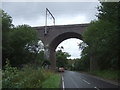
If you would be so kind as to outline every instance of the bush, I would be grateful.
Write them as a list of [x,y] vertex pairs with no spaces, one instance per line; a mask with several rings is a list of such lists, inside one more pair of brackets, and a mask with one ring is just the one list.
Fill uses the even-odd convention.
[[40,88],[42,87],[41,84],[45,79],[45,78],[42,73],[43,73],[44,70],[40,69],[34,69],[33,67],[27,66],[24,67],[20,70],[19,70],[15,67],[11,67],[9,64],[8,60],[7,59],[7,64],[5,66],[3,73],[3,78],[2,82],[3,88]]
[[[60,76],[57,75],[53,72],[46,70],[45,70],[41,68],[35,68],[33,64],[33,66],[29,65],[25,65],[22,69],[19,69],[15,67],[11,67],[9,63],[9,60],[7,60],[7,61],[2,74],[3,74],[3,77],[2,82],[3,88],[45,88],[43,87],[48,88],[44,86],[50,86],[48,85],[49,83],[51,87],[55,87],[55,88],[59,86],[60,80]],[[51,82],[52,81],[54,82]]]
[[111,80],[116,81],[118,82],[119,76],[118,75],[120,71],[116,70],[98,70],[96,71],[90,71],[89,73],[103,78]]
[[7,65],[6,63],[5,68],[6,69],[2,72],[3,76],[2,74],[3,78],[2,83],[3,86],[1,87],[5,88],[9,87],[8,88],[18,87],[19,85],[18,84],[13,82],[13,79],[18,76],[17,71],[18,73],[18,69],[15,67],[11,67],[8,60],[6,60]]

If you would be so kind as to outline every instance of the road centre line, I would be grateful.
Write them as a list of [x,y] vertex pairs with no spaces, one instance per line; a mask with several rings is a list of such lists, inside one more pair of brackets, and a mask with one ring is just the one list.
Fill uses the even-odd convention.
[[89,82],[83,79],[83,81],[87,83],[87,84],[91,84]]

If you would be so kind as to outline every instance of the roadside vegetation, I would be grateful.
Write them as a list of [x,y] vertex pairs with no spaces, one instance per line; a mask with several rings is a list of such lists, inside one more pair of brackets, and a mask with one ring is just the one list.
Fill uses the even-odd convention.
[[87,67],[85,66],[88,65],[83,63],[85,63],[93,61],[95,62],[95,69],[102,70],[119,70],[118,66],[119,54],[119,50],[120,42],[118,40],[120,32],[120,28],[118,24],[118,18],[120,15],[118,12],[120,9],[119,5],[120,3],[115,2],[109,3],[111,2],[101,2],[101,6],[98,7],[98,9],[99,13],[96,15],[98,18],[98,20],[95,20],[91,22],[89,26],[85,31],[83,34],[83,40],[86,45],[82,44],[80,44],[80,48],[82,48],[83,49],[82,54],[82,59],[81,57],[82,62],[80,61],[79,61],[81,64],[84,64],[83,66],[83,67]]
[[49,78],[42,83],[42,88],[61,88],[60,84],[61,86],[61,79],[60,75],[56,74],[52,73],[54,74],[49,75]]
[[3,74],[2,83],[2,88],[60,88],[60,82],[61,78],[60,75],[54,73],[54,72],[46,70],[40,67],[35,67],[30,64],[29,65],[25,65],[23,68],[19,69],[16,67],[11,67],[9,63],[9,60],[7,60],[7,64],[6,64],[2,73]]
[[101,5],[97,7],[98,12],[96,16],[99,19],[91,21],[90,25],[88,27],[83,33],[83,42],[79,44],[80,51],[81,49],[82,51],[81,58],[73,59],[67,59],[68,56],[69,58],[69,54],[62,52],[63,47],[59,50],[56,53],[57,62],[56,62],[58,67],[63,67],[68,70],[70,70],[84,72],[101,77],[107,79],[119,82],[119,74],[120,76],[119,67],[119,58],[120,44],[119,40],[120,32],[119,20],[120,14],[119,15],[120,7],[119,8],[120,3],[118,2],[101,2],[100,1]]
[[[3,88],[59,88],[60,78],[60,76],[51,71],[50,71],[43,69],[49,65],[50,65],[50,62],[44,58],[44,49],[43,51],[44,46],[39,41],[37,36],[37,32],[31,27],[28,25],[24,25],[14,26],[12,23],[12,17],[2,10],[0,10],[1,13],[2,11],[2,64],[3,68],[2,73],[3,78],[2,83]],[[89,26],[85,31],[82,36],[83,36],[83,42],[79,44],[80,49],[82,49],[82,51],[81,58],[72,60],[73,59],[66,59],[71,56],[66,52],[62,52],[62,46],[61,49],[56,52],[56,61],[57,67],[63,67],[66,69],[70,70],[86,72],[90,74],[116,81],[120,79],[119,77],[118,77],[120,73],[119,70],[119,58],[120,44],[119,40],[120,32],[119,19],[120,15],[119,10],[120,12],[120,3],[116,2],[101,2],[101,6],[98,7],[98,14],[96,15],[98,19],[91,22]],[[94,62],[94,66],[93,71],[91,68],[91,61]]]
[[[98,19],[96,20],[91,21],[90,25],[89,26],[84,32],[82,36],[83,36],[83,42],[79,44],[80,49],[82,49],[81,59],[77,59],[73,62],[74,61],[69,61],[74,63],[71,64],[70,70],[80,71],[84,72],[88,72],[91,74],[108,79],[115,80],[115,81],[119,81],[120,72],[119,71],[119,65],[120,65],[119,61],[120,41],[119,43],[120,30],[119,19],[120,15],[119,10],[120,12],[120,2],[101,2],[101,5],[97,7],[98,11],[97,15],[96,15]],[[91,68],[91,62],[94,67],[95,68]]]
[[64,52],[61,50],[65,48],[62,46],[58,48],[60,48],[60,50],[56,51],[56,66],[58,67],[62,67],[66,69],[68,69],[68,59],[66,58],[70,57],[70,54],[66,52]]
[[44,58],[44,46],[40,40],[39,40],[37,35],[37,31],[32,28],[31,26],[27,25],[22,25],[14,26],[12,23],[12,17],[7,14],[7,13],[2,10],[1,9],[2,15],[2,66],[3,66],[7,63],[5,63],[7,58],[8,60],[9,58],[11,66],[18,67],[22,67],[23,65],[28,63],[37,64],[41,66],[45,65],[45,63],[49,64],[49,61]]
[[118,82],[119,75],[117,74],[120,73],[120,71],[116,70],[101,70],[103,71],[98,70],[96,71],[89,71],[88,74],[90,74],[101,77],[105,79],[108,79],[113,81]]
[[47,61],[44,57],[44,48],[43,44],[39,41],[37,35],[37,31],[32,28],[31,26],[27,25],[22,25],[14,26],[12,23],[12,17],[8,15],[5,11],[1,10],[0,11],[2,14],[2,70],[1,69],[2,73],[2,80],[0,80],[1,83],[2,81],[2,88],[60,88],[60,82],[61,78],[60,75],[56,74],[55,73],[55,72],[45,69],[50,63],[48,59]]

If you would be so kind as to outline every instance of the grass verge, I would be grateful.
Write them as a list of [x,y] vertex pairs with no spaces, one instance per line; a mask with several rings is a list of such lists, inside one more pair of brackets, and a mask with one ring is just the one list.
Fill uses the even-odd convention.
[[2,75],[3,76],[2,83],[2,87],[5,88],[59,88],[60,80],[60,76],[51,71],[42,69],[43,68],[35,68],[31,66],[27,65],[24,67],[20,69],[15,68],[17,67],[12,67],[8,65],[6,65],[5,69],[1,71],[3,72]]
[[105,79],[111,80],[117,82],[118,82],[118,78],[120,78],[118,76],[120,72],[120,71],[116,70],[99,70],[95,71],[90,71],[86,73],[94,75],[100,77],[101,77]]
[[42,88],[60,88],[60,75],[55,74],[51,76],[47,79],[47,80],[42,83]]

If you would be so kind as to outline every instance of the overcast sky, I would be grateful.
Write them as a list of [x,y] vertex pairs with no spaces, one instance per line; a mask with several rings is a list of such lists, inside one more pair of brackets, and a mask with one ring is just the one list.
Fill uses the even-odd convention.
[[[11,16],[13,20],[13,23],[16,27],[16,25],[27,24],[31,26],[44,26],[45,24],[45,8],[48,8],[51,12],[55,18],[56,19],[56,23],[54,24],[59,25],[75,24],[79,24],[88,23],[92,20],[93,20],[97,19],[95,15],[97,14],[97,9],[96,9],[99,4],[100,6],[99,2],[65,2],[54,2],[56,3],[50,2],[9,2],[5,2],[3,3],[2,4],[2,9],[6,12]],[[69,39],[64,41],[57,47],[63,46],[65,51],[71,54],[71,58],[79,58],[80,56],[80,51],[78,45],[81,41],[77,39]],[[53,25],[53,22],[50,16],[48,18],[48,25]],[[72,48],[71,46],[72,44]]]

